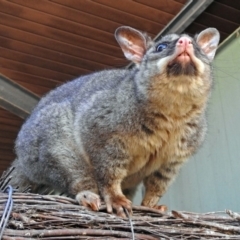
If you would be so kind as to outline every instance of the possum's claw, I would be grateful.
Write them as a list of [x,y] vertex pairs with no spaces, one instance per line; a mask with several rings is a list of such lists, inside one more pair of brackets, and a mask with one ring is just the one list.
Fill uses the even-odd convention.
[[76,196],[76,199],[79,203],[80,204],[86,207],[88,207],[92,209],[94,211],[98,211],[100,207],[101,203],[99,195],[96,194],[90,191],[81,191],[83,192],[79,192]]
[[108,213],[112,213],[113,212],[113,208],[116,212],[116,213],[119,217],[126,218],[126,215],[124,209],[127,210],[130,215],[132,215],[132,202],[129,200],[123,195],[124,196],[118,195],[120,196],[116,195],[118,196],[113,196],[110,198],[105,199],[106,204]]

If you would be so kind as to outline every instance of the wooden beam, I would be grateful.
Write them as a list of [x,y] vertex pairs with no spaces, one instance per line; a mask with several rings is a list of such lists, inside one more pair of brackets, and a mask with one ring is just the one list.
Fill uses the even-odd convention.
[[0,74],[0,106],[24,119],[29,115],[38,102],[40,98],[32,92],[26,89],[15,82],[4,76]]
[[157,41],[163,36],[172,33],[180,34],[196,19],[199,15],[205,11],[205,9],[215,0],[204,0],[198,1],[190,0],[185,6],[169,23],[155,38],[154,40]]

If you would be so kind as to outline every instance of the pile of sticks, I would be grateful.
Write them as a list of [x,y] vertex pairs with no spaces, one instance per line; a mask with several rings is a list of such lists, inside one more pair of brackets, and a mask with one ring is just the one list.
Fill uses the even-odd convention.
[[[29,193],[22,193],[14,192],[11,197],[13,201],[11,213],[3,232],[2,240],[13,240],[42,239],[46,240],[67,239],[125,239],[146,240],[169,239],[240,239],[240,215],[229,210],[222,212],[216,212],[200,214],[180,211],[172,211],[168,213],[164,213],[158,210],[141,206],[133,206],[133,215],[124,219],[106,212],[106,207],[103,205],[99,212],[93,212],[77,204],[75,200],[64,196],[35,194]],[[10,194],[3,192],[3,185],[0,180],[0,219],[4,214],[5,207]]]
[[[133,206],[133,214],[130,218],[123,219],[111,214],[107,214],[104,205],[99,212],[93,212],[77,204],[73,199],[61,196],[41,195],[26,193],[14,193],[12,197],[13,199],[13,208],[6,228],[3,233],[3,240],[8,240],[12,239],[21,240],[37,238],[38,239],[108,239],[138,239],[145,240],[168,239],[240,239],[240,215],[231,211],[215,213],[198,214],[176,211],[164,214],[157,210],[140,206]],[[8,195],[5,193],[0,193],[0,213],[2,214]]]

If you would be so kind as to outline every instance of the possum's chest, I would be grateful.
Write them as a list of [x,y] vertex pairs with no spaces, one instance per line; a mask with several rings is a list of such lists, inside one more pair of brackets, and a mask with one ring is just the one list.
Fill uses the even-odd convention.
[[158,129],[152,134],[148,134],[142,133],[137,136],[133,136],[128,139],[129,152],[131,156],[132,160],[128,170],[129,175],[133,174],[140,171],[145,176],[156,170],[164,163],[168,161],[183,161],[194,153],[202,140],[201,131],[201,126],[197,124],[186,123],[179,126],[174,126],[163,128]]

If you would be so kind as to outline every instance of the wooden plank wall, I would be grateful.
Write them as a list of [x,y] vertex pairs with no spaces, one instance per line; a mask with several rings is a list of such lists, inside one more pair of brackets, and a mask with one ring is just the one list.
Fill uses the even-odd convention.
[[4,109],[0,108],[0,173],[2,173],[13,159],[15,158],[14,151],[14,142],[16,138],[18,132],[23,122],[24,121],[20,118],[11,113]]

